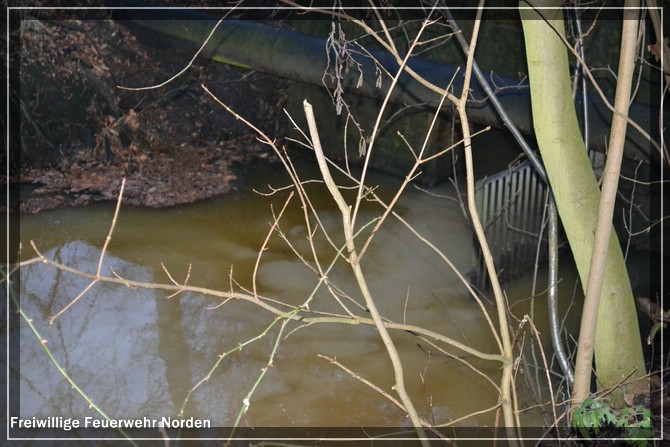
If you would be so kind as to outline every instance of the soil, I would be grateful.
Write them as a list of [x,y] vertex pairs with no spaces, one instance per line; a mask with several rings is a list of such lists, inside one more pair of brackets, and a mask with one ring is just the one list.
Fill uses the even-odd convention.
[[[21,118],[19,157],[10,159],[13,174],[9,180],[34,189],[20,204],[20,213],[34,213],[64,205],[81,205],[100,200],[116,200],[123,177],[127,180],[123,203],[149,207],[162,207],[192,202],[228,192],[234,186],[236,165],[275,159],[272,149],[258,141],[254,132],[224,109],[202,88],[203,84],[238,113],[272,136],[280,135],[283,126],[277,112],[282,109],[284,84],[276,77],[238,69],[200,57],[188,66],[198,48],[149,33],[133,23],[113,21],[109,16],[93,20],[53,20],[38,16],[36,20],[24,21],[17,37],[20,41],[20,59],[19,94],[12,97],[16,112]],[[117,86],[140,87],[155,86],[173,77],[187,66],[185,72],[164,86],[138,91],[122,89]]]

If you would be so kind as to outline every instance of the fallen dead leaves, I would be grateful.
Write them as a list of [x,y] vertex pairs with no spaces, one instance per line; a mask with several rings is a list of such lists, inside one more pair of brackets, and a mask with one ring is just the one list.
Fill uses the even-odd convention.
[[[170,149],[170,157],[161,155],[153,157],[144,153],[126,159],[125,153],[117,153],[113,162],[108,162],[92,153],[79,152],[79,158],[67,166],[43,170],[34,169],[24,171],[23,180],[39,185],[32,193],[30,198],[21,204],[21,213],[34,213],[64,205],[83,205],[96,201],[114,200],[118,194],[122,177],[127,179],[123,200],[125,204],[149,207],[163,207],[189,203],[226,193],[230,190],[236,177],[229,166],[242,161],[254,151],[259,158],[267,158],[260,152],[264,149],[250,140],[228,143],[227,147],[197,147],[185,145]],[[236,148],[239,144],[245,144],[244,157]]]
[[[174,62],[189,58],[175,58],[172,51],[165,55],[140,42],[122,26],[112,20],[92,21],[50,21],[34,20],[24,31],[21,59],[23,84],[29,86],[22,101],[44,138],[22,133],[22,168],[18,177],[10,180],[35,188],[19,206],[20,213],[35,213],[65,205],[78,206],[97,201],[116,200],[123,177],[127,180],[123,201],[127,204],[148,207],[165,207],[193,202],[229,192],[235,179],[232,166],[236,163],[249,163],[273,158],[268,147],[258,143],[252,133],[225,112],[217,109],[198,87],[202,83],[231,86],[225,93],[242,114],[260,122],[273,123],[278,109],[263,109],[258,106],[259,101],[271,102],[280,90],[274,80],[200,59],[189,76],[169,88],[143,92],[130,92],[117,89],[118,84],[150,85],[173,74],[181,66]],[[38,77],[47,64],[51,73],[49,77]],[[255,94],[252,102],[244,92],[251,87]],[[37,133],[31,126],[24,126],[23,131]]]

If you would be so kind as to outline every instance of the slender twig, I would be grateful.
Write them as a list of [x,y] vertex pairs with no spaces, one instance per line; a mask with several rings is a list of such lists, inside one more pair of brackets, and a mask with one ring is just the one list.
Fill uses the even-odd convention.
[[[480,308],[495,339],[500,351],[502,351],[502,344],[494,325],[479,295],[473,288],[469,282],[446,254],[398,213],[392,210],[391,215],[404,226],[421,242],[429,248],[441,259],[445,262],[461,282],[469,293],[471,297],[475,300]],[[385,201],[371,190],[367,192],[375,202],[386,208],[389,206]],[[333,164],[331,165],[349,178],[356,182],[359,181],[341,168]]]
[[[465,358],[453,354],[447,351],[429,339],[417,333],[417,335],[420,339],[434,348],[442,355],[461,363],[488,382],[496,391],[498,393],[500,393],[500,389],[498,385],[488,376],[482,371],[476,367]],[[425,351],[421,345],[418,345],[421,350]],[[437,353],[432,355],[438,355]]]
[[[349,244],[348,243],[339,250],[339,251],[333,258],[324,275],[319,280],[310,294],[301,305],[275,319],[264,331],[266,334],[277,321],[282,320],[279,331],[265,367],[261,368],[261,372],[243,400],[243,405],[238,414],[230,434],[230,441],[234,434],[234,429],[239,426],[242,416],[247,412],[250,407],[252,397],[258,387],[270,368],[273,366],[273,362],[278,350],[281,341],[284,340],[283,334],[288,324],[291,320],[291,316],[295,315],[302,309],[309,309],[309,305],[316,295],[317,292],[324,283],[327,274],[334,266],[338,260],[341,254]],[[363,229],[375,221],[373,220],[364,226]],[[358,235],[352,235],[352,239]]]
[[110,228],[101,251],[97,268],[96,273],[91,282],[72,300],[61,310],[49,318],[49,325],[52,325],[55,320],[72,306],[94,286],[98,282],[101,275],[101,271],[104,258],[108,245],[110,241],[117,221],[126,181],[125,176],[122,180],[118,198],[114,214]]
[[[550,395],[550,399],[552,403],[556,402],[555,398],[552,384],[549,369],[544,351],[541,342],[540,335],[531,318],[527,315],[525,315],[523,321],[522,319],[522,324],[526,322],[529,324],[538,343],[540,350],[541,356],[546,374],[547,383]],[[556,406],[553,404],[551,405],[554,424],[554,426],[558,427],[558,418],[556,412]]]
[[[390,394],[368,380],[359,375],[343,365],[334,358],[329,357],[321,354],[317,354],[317,357],[325,360],[343,370],[353,378],[361,382],[377,392],[387,399],[403,411],[406,412],[406,410],[402,403]],[[424,420],[421,420],[425,427],[431,425]]]
[[[612,226],[613,211],[624,149],[627,118],[630,102],[631,81],[635,64],[633,56],[635,49],[635,39],[638,23],[635,17],[629,17],[623,20],[619,69],[619,79],[617,83],[615,103],[615,114],[612,118],[609,151],[603,176],[603,182],[593,244],[593,248],[585,294],[584,306],[580,329],[579,345],[574,374],[573,404],[577,408],[588,396],[590,391],[591,375],[591,367],[593,359],[598,311],[605,274],[605,269]],[[634,6],[638,1],[626,0],[626,6]],[[623,15],[633,14],[633,10],[626,10]]]
[[204,49],[209,42],[212,36],[221,24],[236,8],[239,4],[235,4],[233,8],[229,9],[226,13],[214,26],[207,37],[188,63],[177,73],[165,81],[161,83],[149,86],[141,87],[134,87],[116,86],[120,89],[134,91],[140,91],[160,88],[170,83],[180,76],[193,65],[195,60]]
[[[268,145],[274,150],[292,181],[301,203],[308,235],[312,235],[312,231],[310,221],[310,211],[330,245],[337,250],[337,246],[322,223],[314,206],[302,187],[303,183],[299,178],[297,172],[293,166],[291,160],[284,151],[279,150],[275,144],[276,143],[257,127],[237,113],[209,90],[206,86],[202,85],[203,89],[220,105],[235,117],[257,133],[263,143]],[[325,276],[322,270],[319,256],[310,236],[310,246],[314,263],[321,277]],[[327,287],[336,300],[335,294],[330,287]],[[308,137],[303,133],[306,139]],[[293,121],[291,117],[288,118]]]
[[[378,132],[383,114],[388,104],[400,76],[403,72],[409,70],[407,63],[414,49],[418,43],[421,35],[430,22],[426,19],[422,24],[404,58],[399,62],[400,66],[396,74],[393,78],[377,115],[376,121],[373,128],[364,161],[362,171],[360,175],[360,184],[353,210],[351,221],[354,226],[360,205],[363,198],[363,186],[365,183],[366,174],[368,169],[373,148]],[[393,45],[393,40],[388,36],[393,49],[392,54],[396,55],[398,54]],[[442,100],[449,95],[445,88]]]
[[458,418],[449,421],[449,422],[436,425],[436,427],[447,427],[452,426],[462,421],[470,419],[475,416],[489,413],[496,410],[500,408],[501,403],[496,403],[496,404],[488,408],[472,412],[468,414]]
[[483,0],[481,0],[477,12],[477,16],[474,23],[466,64],[463,87],[460,97],[455,102],[456,108],[461,121],[461,127],[465,145],[466,177],[467,187],[468,209],[470,213],[472,225],[480,245],[496,302],[502,346],[502,354],[505,359],[501,381],[501,401],[506,429],[511,442],[517,437],[511,399],[511,389],[513,377],[512,350],[507,318],[508,308],[496,272],[491,253],[476,206],[473,163],[470,131],[466,108],[475,51],[483,7]]
[[279,221],[284,213],[294,194],[295,193],[291,192],[285,202],[277,217],[274,220],[269,231],[265,238],[259,251],[254,266],[252,277],[252,281],[253,295],[257,297],[257,274],[261,259],[262,255],[267,249],[267,245],[272,235],[278,226],[279,225]]
[[[428,130],[424,139],[424,143],[418,154],[414,154],[416,159],[414,164],[406,176],[403,182],[396,192],[396,193],[389,203],[380,219],[360,250],[359,258],[362,258],[377,232],[381,226],[386,220],[408,185],[414,179],[419,168],[424,162],[423,155],[427,146],[433,129],[439,115],[439,112],[446,97],[444,95],[441,99]],[[362,176],[359,184],[363,185],[364,178]],[[446,150],[441,152],[445,152],[457,145],[452,145]]]
[[[351,215],[352,211],[335,184],[329,170],[321,144],[311,104],[304,100],[303,105],[310,132],[311,140],[322,176],[331,195],[337,204],[342,216],[343,225],[349,261],[358,285],[370,313],[391,360],[393,366],[395,379],[394,389],[400,398],[419,436],[425,439],[425,433],[422,427],[420,418],[405,388],[403,366],[396,347],[390,336],[369,289],[360,264],[360,260],[356,251],[353,236],[353,223]],[[364,175],[361,173],[361,183]],[[428,445],[426,440],[421,442]]]
[[[28,316],[20,305],[15,295],[13,287],[8,287],[8,293],[15,305],[19,309],[19,314],[35,336],[44,351],[58,371],[75,391],[85,400],[89,408],[94,410],[107,421],[113,420],[100,406],[95,403],[91,397],[77,384],[73,378],[60,363],[48,346],[48,340],[43,337],[33,322],[34,320]],[[131,437],[121,428],[116,429],[129,443],[135,447],[139,447]],[[0,272],[4,277],[3,279],[9,282],[10,275],[4,273],[0,268]]]
[[[240,300],[252,303],[277,316],[283,316],[287,312],[267,303],[272,299],[261,296],[255,296],[251,293],[243,293],[231,291],[226,292],[203,287],[143,282],[116,277],[100,276],[97,281],[116,284],[132,288],[187,292],[229,300]],[[467,353],[482,359],[503,362],[504,358],[497,354],[489,354],[473,348],[452,338],[416,325],[396,323],[392,321],[384,321],[385,328],[406,331],[424,335],[446,344],[450,345]],[[370,318],[357,316],[353,318],[347,315],[320,317],[312,317],[300,314],[290,316],[291,319],[305,323],[324,323],[357,325],[361,324],[374,326],[374,321]],[[33,248],[38,254],[39,262],[84,278],[94,279],[95,275],[78,270],[45,257],[31,240]],[[368,224],[373,224],[374,220]]]
[[[180,285],[172,276],[162,261],[160,262],[161,266],[168,277],[173,284]],[[188,279],[189,281],[192,266],[189,262],[187,273],[185,278],[183,282],[184,285],[188,284]],[[166,298],[170,299],[174,297],[181,293],[182,290],[178,290]],[[118,279],[122,277],[114,272],[113,272]]]

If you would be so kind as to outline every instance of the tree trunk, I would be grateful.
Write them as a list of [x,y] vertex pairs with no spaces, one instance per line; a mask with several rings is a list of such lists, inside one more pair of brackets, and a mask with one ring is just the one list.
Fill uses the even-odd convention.
[[[565,229],[584,290],[588,281],[600,200],[600,191],[583,143],[572,98],[567,50],[558,33],[565,34],[561,9],[545,10],[521,9],[530,81],[532,109],[535,130],[539,147],[556,201],[558,211]],[[621,249],[616,235],[613,231],[608,245],[599,305],[591,309],[585,308],[582,322],[591,322],[581,329],[596,333],[595,347],[598,383],[599,390],[614,387],[625,378],[636,378],[645,375],[645,369],[635,307],[632,292]],[[623,405],[623,390],[620,386],[616,392],[609,395],[611,405],[618,407]],[[560,6],[560,0],[539,1],[540,6]],[[591,346],[579,346],[593,349],[593,342],[580,338],[580,342]],[[540,14],[544,14],[549,22],[542,20]],[[590,384],[590,363],[587,373]],[[529,6],[521,1],[521,8]]]

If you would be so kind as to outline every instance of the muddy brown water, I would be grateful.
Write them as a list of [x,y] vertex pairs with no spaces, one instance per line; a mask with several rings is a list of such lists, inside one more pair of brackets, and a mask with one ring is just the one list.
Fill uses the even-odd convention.
[[[98,283],[49,328],[48,319],[84,290],[89,280],[37,263],[24,268],[21,277],[21,304],[62,366],[97,405],[113,418],[177,416],[191,389],[209,373],[221,355],[260,335],[273,323],[275,316],[247,302],[231,301],[222,306],[219,298],[188,292],[171,298],[169,292]],[[289,184],[279,164],[248,169],[232,194],[192,205],[157,210],[123,207],[103,265],[102,273],[139,281],[170,283],[161,263],[178,282],[184,280],[190,267],[189,285],[221,290],[233,288],[251,288],[255,261],[272,222],[272,213],[278,213],[288,192],[267,196],[256,193]],[[240,423],[244,426],[399,426],[406,423],[406,415],[384,396],[318,355],[331,357],[394,397],[392,367],[380,338],[370,326],[330,324],[304,326],[289,324],[269,371],[255,389]],[[424,326],[488,353],[496,353],[496,344],[478,306],[448,266],[396,220],[389,220],[377,235],[363,261],[364,272],[383,315],[393,320]],[[435,350],[412,334],[392,332],[404,363],[407,385],[421,415],[439,425],[495,405],[498,396],[494,386],[463,363],[426,352]],[[28,243],[32,239],[46,256],[86,272],[95,272],[115,205],[101,204],[75,209],[62,209],[21,218],[21,236],[24,260],[32,256]],[[208,381],[198,386],[185,405],[185,415],[210,420],[213,426],[232,426],[243,407],[243,402],[264,368],[278,336],[279,325],[274,325],[262,337],[225,357]],[[79,418],[96,415],[62,377],[24,321],[21,326],[20,405],[21,417],[61,416]],[[462,273],[469,270],[473,253],[472,238],[457,203],[442,196],[455,194],[452,186],[443,185],[424,192],[410,187],[398,205],[397,212],[445,253]],[[296,305],[303,303],[320,278],[302,263],[284,241],[274,234],[263,254],[257,274],[258,293]],[[302,212],[295,197],[279,224],[298,252],[310,254]],[[321,220],[341,244],[340,218],[323,185],[308,185]],[[506,292],[517,316],[527,313],[532,276],[507,284]],[[330,281],[358,302],[362,302],[349,267],[341,261],[328,275]],[[319,290],[309,308],[324,312],[342,312],[335,300],[324,290]],[[386,198],[399,186],[398,180],[374,173],[369,179]],[[501,371],[497,363],[481,361],[451,348],[497,382]],[[546,296],[541,294],[536,303],[536,323],[546,340]],[[457,424],[464,426],[493,425],[495,413],[487,411]],[[574,284],[574,272],[562,274],[563,309],[568,307]],[[326,267],[336,253],[321,237],[314,238]],[[358,220],[364,222],[380,214],[380,209],[367,203]],[[528,411],[521,416],[523,424],[538,425],[538,415]],[[533,403],[520,382],[519,392],[522,407]],[[314,178],[316,173],[308,166],[303,178]],[[543,290],[545,273],[541,270],[538,290]],[[495,322],[495,308],[487,309]],[[577,318],[567,322],[574,329]]]

